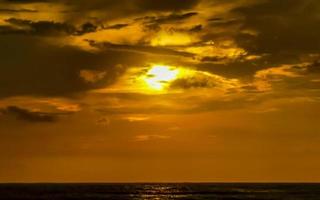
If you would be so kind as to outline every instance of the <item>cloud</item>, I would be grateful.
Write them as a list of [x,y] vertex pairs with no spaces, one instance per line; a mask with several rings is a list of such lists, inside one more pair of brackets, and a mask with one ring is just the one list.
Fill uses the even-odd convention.
[[98,27],[95,25],[89,22],[85,23],[81,26],[81,29],[76,31],[74,34],[76,35],[80,35],[93,32],[97,31]]
[[189,29],[188,31],[192,33],[193,32],[199,32],[203,30],[203,26],[200,24],[198,25],[196,25]]
[[137,6],[140,7],[142,8],[140,9],[151,10],[170,11],[170,10],[177,11],[181,10],[190,9],[197,5],[200,1],[198,0],[184,0],[183,2],[180,0],[155,0],[151,2],[152,1],[146,0],[136,0]]
[[89,2],[85,0],[59,0],[55,1],[49,0],[25,0],[27,1],[19,0],[7,0],[6,3],[21,5],[25,4],[40,3],[51,6],[56,5],[62,7],[64,7],[67,12],[64,12],[65,19],[73,21],[77,21],[92,17],[98,17],[99,20],[114,19],[132,16],[140,16],[147,13],[152,12],[177,12],[191,9],[197,5],[201,0],[156,0],[151,1],[149,0],[121,0],[117,1],[111,0],[92,0]]
[[190,74],[188,74],[177,79],[170,84],[170,87],[173,88],[192,89],[190,88],[211,88],[228,89],[235,88],[239,87],[240,84],[238,80],[234,79],[228,79],[224,77],[213,74],[207,72],[197,71],[190,71]]
[[0,8],[0,13],[34,13],[38,12],[37,10],[25,9],[6,9],[2,8],[1,10]]
[[86,82],[93,83],[97,82],[101,80],[106,76],[106,72],[104,71],[88,70],[81,70],[80,73],[80,77],[84,79]]
[[[200,74],[175,80],[169,89],[191,90],[212,89],[222,88],[225,92],[242,91],[249,95],[259,95],[264,92],[256,81],[271,84],[273,89],[283,91],[292,88],[317,89],[318,83],[314,74],[319,72],[317,63],[311,64],[302,71],[296,70],[293,66],[286,69],[280,67],[301,63],[301,56],[316,52],[319,44],[318,29],[313,25],[318,23],[317,15],[319,8],[319,2],[312,0],[308,1],[294,0],[294,5],[287,0],[279,1],[245,1],[231,0],[227,1],[191,0],[157,0],[153,1],[147,0],[93,0],[89,2],[84,0],[32,1],[12,0],[7,2],[13,12],[27,8],[31,10],[37,9],[41,12],[42,5],[59,7],[59,11],[53,9],[54,18],[43,20],[39,13],[26,13],[23,19],[16,16],[6,17],[6,24],[0,25],[0,32],[3,36],[0,40],[1,65],[0,72],[0,98],[19,95],[59,96],[74,97],[74,95],[97,89],[106,89],[117,81],[129,68],[145,66],[149,63],[163,62],[178,66],[190,66],[200,71],[206,71],[215,77]],[[79,48],[82,43],[89,44],[94,51],[89,51]],[[36,6],[29,3],[44,3]],[[158,112],[166,112],[166,107]]]
[[199,14],[196,12],[190,12],[186,13],[180,14],[175,13],[169,14],[171,15],[159,16],[147,16],[140,18],[136,19],[136,21],[142,21],[145,27],[152,30],[160,30],[160,26],[163,24],[168,24],[182,22],[182,21],[190,18]]
[[164,55],[173,56],[192,57],[195,55],[189,52],[177,51],[173,49],[162,47],[157,47],[146,45],[138,45],[140,44],[135,45],[117,44],[115,44],[107,42],[101,43],[97,43],[94,41],[89,41],[90,45],[94,47],[97,47],[101,49],[110,49],[123,51],[136,52],[153,54]]
[[12,33],[17,33],[35,35],[54,35],[52,36],[65,35],[74,34],[76,31],[75,27],[65,23],[52,22],[48,21],[44,21],[34,22],[30,20],[25,20],[13,18],[11,18],[6,20],[6,22],[15,26],[22,27],[17,29],[12,29],[15,31]]
[[[260,3],[241,7],[234,9],[233,12],[241,15],[244,17],[240,33],[237,37],[237,42],[243,47],[249,51],[255,53],[273,53],[271,54],[288,52],[301,53],[306,53],[317,52],[320,47],[320,43],[318,36],[320,33],[320,29],[315,26],[319,21],[318,14],[320,10],[320,3],[316,0],[304,1],[306,0],[282,0],[280,1],[268,0],[266,1],[261,1]],[[246,33],[249,30],[253,30],[258,34],[254,35]]]
[[55,114],[45,113],[33,111],[26,109],[14,106],[10,106],[6,108],[1,110],[0,110],[2,114],[6,115],[10,115],[14,116],[19,120],[21,120],[31,122],[36,122],[34,123],[41,122],[55,122],[57,119],[57,115]]
[[139,122],[146,121],[150,119],[150,117],[144,116],[129,116],[122,118],[130,122]]
[[215,74],[231,78],[237,78],[248,81],[252,79],[256,73],[258,71],[270,68],[277,67],[281,65],[288,64],[293,65],[301,62],[298,57],[291,54],[287,55],[287,54],[263,54],[257,59],[251,60],[247,59],[248,55],[243,55],[238,58],[234,59],[230,59],[222,57],[223,55],[216,57],[207,57],[209,58],[204,57],[202,62],[194,64],[197,68],[201,70],[208,71]]
[[10,3],[28,4],[31,3],[43,3],[53,1],[51,0],[2,0]]
[[106,117],[103,117],[99,118],[96,122],[97,125],[102,126],[109,126],[111,122],[112,121],[108,118]]
[[155,140],[163,140],[170,139],[170,136],[160,135],[139,135],[135,136],[135,141],[140,142],[150,141]]
[[84,0],[63,0],[59,2],[67,4],[72,5],[79,9],[84,10],[94,10],[109,9],[113,8],[114,9],[118,9],[123,8],[124,10],[147,11],[177,11],[182,10],[189,9],[197,5],[201,1],[197,0],[183,0],[185,1],[177,0],[155,0],[151,1],[147,0],[120,0],[116,2],[112,0],[93,0],[89,3]]
[[166,16],[161,16],[149,21],[149,22],[154,23],[162,24],[166,23],[177,22],[188,19],[196,15],[198,15],[198,13],[196,12],[187,12],[189,13],[178,14],[174,13]]
[[128,24],[113,24],[115,25],[112,25],[108,26],[102,28],[104,29],[121,29],[126,27],[130,25]]
[[13,18],[9,18],[9,19],[4,20],[12,26],[3,26],[2,30],[2,32],[0,28],[0,34],[23,34],[33,36],[37,35],[44,36],[62,36],[75,35],[73,36],[81,35],[97,31],[98,27],[97,26],[93,24],[88,22],[81,25],[81,27],[77,28],[77,27],[71,24],[58,22],[48,21],[35,21]]
[[[21,35],[8,35],[0,37],[0,52],[1,56],[0,81],[0,98],[12,96],[27,95],[54,96],[70,96],[93,89],[102,88],[107,86],[115,82],[128,66],[137,65],[142,63],[144,56],[138,53],[126,51],[118,51],[107,49],[94,52],[86,51],[70,45],[66,45],[52,44],[38,38]],[[79,76],[81,70],[105,71],[106,75],[97,82],[89,84]]]
[[283,65],[262,70],[258,71],[255,75],[255,83],[257,88],[261,90],[268,90],[273,92],[277,92],[288,93],[294,92],[294,90],[298,90],[301,92],[295,92],[299,95],[303,95],[305,96],[312,95],[311,91],[318,90],[320,89],[320,84],[317,80],[317,71],[314,70],[318,68],[317,62],[312,63],[305,63],[290,65]]
[[309,73],[313,73],[317,74],[320,73],[320,61],[318,60],[313,63],[307,66],[307,70]]

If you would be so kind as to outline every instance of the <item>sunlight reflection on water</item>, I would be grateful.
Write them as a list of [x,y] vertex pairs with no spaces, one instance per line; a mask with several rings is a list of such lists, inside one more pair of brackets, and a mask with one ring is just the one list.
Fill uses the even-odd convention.
[[191,196],[189,195],[183,194],[183,191],[179,190],[180,189],[172,186],[158,185],[151,184],[153,185],[144,185],[141,189],[140,194],[130,196],[135,200],[161,200],[180,199],[185,199]]
[[284,200],[288,199],[303,200],[309,200],[319,199],[320,195],[320,184],[236,184],[238,183],[220,184],[164,184],[166,183],[158,184],[93,184],[0,184],[0,199],[20,199],[24,200],[39,199],[43,200],[52,199],[58,200],[61,199],[70,199],[77,200],[90,199],[135,200],[197,200],[232,199],[243,200],[247,199],[276,200]]

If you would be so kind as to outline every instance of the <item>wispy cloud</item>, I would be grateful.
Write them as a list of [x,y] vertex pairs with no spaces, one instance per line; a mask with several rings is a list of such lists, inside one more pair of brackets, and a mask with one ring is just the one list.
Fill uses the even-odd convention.
[[139,135],[135,136],[135,141],[139,142],[143,142],[157,140],[165,140],[170,139],[170,136],[160,135]]

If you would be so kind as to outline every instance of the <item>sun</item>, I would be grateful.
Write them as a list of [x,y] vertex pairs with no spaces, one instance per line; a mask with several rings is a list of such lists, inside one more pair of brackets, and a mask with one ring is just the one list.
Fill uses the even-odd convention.
[[144,77],[144,80],[147,86],[151,89],[160,91],[166,88],[169,84],[177,78],[179,74],[179,69],[173,67],[162,65],[153,65],[147,72]]

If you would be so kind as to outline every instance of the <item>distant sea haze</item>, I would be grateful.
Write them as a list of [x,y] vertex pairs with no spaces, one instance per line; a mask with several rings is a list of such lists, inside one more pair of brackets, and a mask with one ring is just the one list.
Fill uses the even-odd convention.
[[90,199],[134,200],[172,200],[176,199],[187,200],[240,200],[249,199],[272,200],[320,200],[320,184],[304,184],[270,183],[266,184],[258,183],[166,183],[156,183],[114,184],[108,183],[104,184],[91,183],[73,184],[0,184],[0,199],[13,200],[24,199],[29,200],[34,199],[49,200],[71,199],[75,200]]

